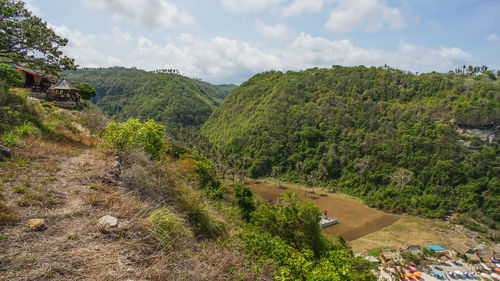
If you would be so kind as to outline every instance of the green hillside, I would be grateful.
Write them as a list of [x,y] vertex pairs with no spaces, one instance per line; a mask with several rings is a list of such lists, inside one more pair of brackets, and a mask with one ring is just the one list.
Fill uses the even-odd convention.
[[224,92],[226,96],[233,90],[238,87],[237,85],[233,84],[219,84],[221,85],[216,85],[218,88]]
[[[282,179],[320,184],[334,190],[361,197],[371,206],[395,212],[405,212],[422,216],[442,218],[455,212],[469,214],[458,219],[473,217],[496,228],[500,219],[500,149],[498,145],[485,142],[474,136],[466,136],[459,133],[458,128],[494,129],[500,124],[500,87],[498,82],[484,75],[469,77],[464,75],[432,73],[417,75],[406,73],[395,69],[335,66],[330,69],[311,69],[299,72],[268,72],[256,75],[233,91],[212,115],[202,129],[210,141],[225,150],[227,159],[241,158],[245,170],[253,177],[281,174]],[[479,227],[474,220],[471,225]]]
[[114,67],[110,68],[86,68],[64,74],[71,80],[88,83],[95,87],[97,92],[94,102],[108,114],[113,115],[122,120],[133,117],[145,120],[152,118],[159,122],[167,125],[171,128],[190,126],[198,126],[204,123],[213,110],[221,103],[225,95],[223,91],[211,84],[186,77],[178,74],[165,72],[149,72],[133,68]]

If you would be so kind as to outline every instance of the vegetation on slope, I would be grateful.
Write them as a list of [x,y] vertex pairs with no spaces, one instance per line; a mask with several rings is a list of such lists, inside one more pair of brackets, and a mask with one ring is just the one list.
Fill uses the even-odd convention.
[[233,90],[238,87],[237,85],[233,84],[219,84],[221,85],[216,85],[218,88],[224,92],[226,96]]
[[[212,173],[213,164],[202,156],[188,149],[180,147],[170,141],[160,141],[165,128],[151,120],[143,124],[132,119],[123,124],[109,123],[103,138],[124,149],[145,149],[155,161],[142,169],[137,167],[137,163],[145,161],[130,160],[135,152],[122,154],[125,161],[125,183],[132,188],[137,188],[137,182],[146,183],[139,186],[141,192],[149,193],[151,197],[161,201],[168,200],[168,208],[164,207],[154,212],[149,219],[155,236],[165,249],[172,250],[179,241],[192,239],[193,233],[196,237],[227,240],[229,234],[228,229],[230,223],[239,227],[238,236],[226,241],[233,246],[242,243],[249,255],[248,260],[256,263],[254,268],[258,273],[270,262],[275,265],[276,280],[375,280],[376,276],[369,271],[374,267],[363,258],[356,258],[342,239],[338,242],[331,241],[321,234],[318,222],[320,214],[319,208],[311,203],[300,203],[294,194],[284,195],[281,203],[270,205],[266,203],[256,203],[249,187],[238,185],[234,187],[234,193],[217,181]],[[178,181],[176,185],[171,185],[167,179],[175,175],[182,182],[198,182],[198,191],[188,188]],[[172,176],[172,170],[168,170],[176,162],[179,168]],[[236,207],[240,210],[241,220],[233,211]],[[199,191],[204,192],[206,200],[200,198]],[[220,213],[228,213],[225,219],[220,219]],[[210,210],[210,206],[216,206],[219,211]],[[157,185],[153,179],[160,179]]]
[[454,212],[465,213],[496,229],[500,220],[500,147],[482,142],[478,137],[467,137],[458,133],[455,126],[482,128],[500,126],[500,85],[485,74],[471,78],[464,75],[431,73],[416,75],[393,69],[335,66],[330,69],[311,69],[299,72],[268,72],[256,75],[232,92],[204,125],[202,131],[216,147],[227,163],[233,163],[235,159],[241,159],[239,167],[253,177],[270,175],[311,184],[320,184],[334,190],[361,197],[371,206],[395,212],[406,212],[422,216],[442,218]]
[[198,126],[204,123],[215,108],[219,106],[225,96],[224,92],[215,86],[208,83],[192,79],[172,72],[149,72],[133,68],[113,67],[111,68],[99,68],[95,69],[85,68],[72,72],[65,73],[69,79],[90,84],[96,89],[97,94],[93,101],[106,113],[123,121],[129,118],[138,118],[142,120],[152,119],[166,125],[171,129],[189,126]]

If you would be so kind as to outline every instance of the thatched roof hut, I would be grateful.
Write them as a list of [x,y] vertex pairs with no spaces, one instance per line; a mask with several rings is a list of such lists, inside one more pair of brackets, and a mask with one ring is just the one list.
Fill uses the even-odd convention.
[[422,252],[422,248],[420,246],[416,245],[411,245],[413,246],[409,246],[406,250],[406,252],[409,252],[415,255],[417,255]]
[[54,90],[74,91],[79,91],[79,89],[73,86],[71,82],[67,79],[65,78],[61,78],[55,85],[50,88]]
[[468,262],[472,264],[476,264],[480,262],[481,261],[479,257],[475,254],[470,254],[466,253],[465,255],[466,255]]

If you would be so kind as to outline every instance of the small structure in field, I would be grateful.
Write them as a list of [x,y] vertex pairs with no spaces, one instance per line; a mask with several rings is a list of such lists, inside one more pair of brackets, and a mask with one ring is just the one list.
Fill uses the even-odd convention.
[[326,227],[334,225],[339,223],[338,219],[330,217],[327,216],[327,211],[325,210],[324,209],[323,214],[320,218],[319,224],[321,228],[326,228]]
[[60,107],[69,109],[73,109],[77,107],[80,101],[80,96],[78,93],[79,89],[72,85],[70,81],[65,78],[61,78],[55,85],[50,88],[52,91],[51,98],[55,100],[54,104]]
[[420,255],[418,254],[422,253],[422,248],[418,245],[412,245],[408,247],[404,252],[409,252],[415,255]]
[[399,252],[395,251],[392,249],[382,249],[380,250],[379,251],[379,256],[383,263],[385,264],[394,263],[394,260],[398,260],[400,259],[400,255]]

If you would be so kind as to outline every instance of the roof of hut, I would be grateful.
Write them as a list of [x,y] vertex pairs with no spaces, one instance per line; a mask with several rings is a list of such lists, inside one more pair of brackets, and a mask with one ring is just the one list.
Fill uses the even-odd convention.
[[35,76],[39,76],[40,77],[44,76],[43,73],[37,71],[26,67],[21,65],[13,64],[10,65],[15,68],[19,71],[25,72],[31,74]]
[[472,248],[462,243],[453,243],[450,248],[461,254],[470,253],[472,253],[471,249]]
[[416,255],[417,254],[422,252],[422,248],[418,245],[411,245],[413,246],[409,246],[406,250],[407,252],[411,252],[411,253]]
[[61,78],[55,85],[51,87],[51,89],[56,90],[76,90],[78,91],[79,89],[73,86],[69,80],[65,78]]

